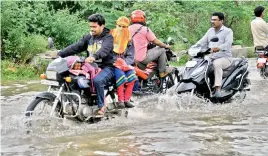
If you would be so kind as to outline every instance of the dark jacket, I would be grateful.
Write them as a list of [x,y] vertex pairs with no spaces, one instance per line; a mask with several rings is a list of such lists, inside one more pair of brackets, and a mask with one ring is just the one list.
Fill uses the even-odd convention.
[[102,59],[101,67],[110,66],[112,66],[115,60],[113,49],[113,39],[112,35],[109,34],[110,30],[106,28],[105,27],[103,31],[99,36],[95,37],[89,34],[86,35],[76,43],[73,44],[60,51],[58,54],[61,57],[65,57],[73,55],[81,52],[85,51],[89,52],[86,54],[93,57],[97,60]]
[[115,60],[119,57],[123,58],[128,65],[133,65],[134,63],[134,51],[135,53],[134,44],[131,42],[129,42],[126,50],[123,54],[119,55],[115,53],[114,54],[114,58]]

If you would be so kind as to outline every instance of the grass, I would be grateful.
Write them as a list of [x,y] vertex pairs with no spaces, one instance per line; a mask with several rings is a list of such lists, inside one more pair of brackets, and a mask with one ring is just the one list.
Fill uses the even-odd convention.
[[189,55],[185,54],[184,54],[179,57],[179,61],[173,62],[171,61],[170,60],[169,65],[176,66],[184,66],[189,59]]
[[248,51],[248,58],[255,58],[256,56],[256,54],[254,52],[254,47],[247,47]]
[[45,67],[48,65],[45,63],[43,63],[41,67],[38,67],[38,68],[32,65],[26,64],[21,64],[15,63],[11,61],[7,60],[1,60],[1,80],[34,80],[39,79],[39,75],[45,71]]

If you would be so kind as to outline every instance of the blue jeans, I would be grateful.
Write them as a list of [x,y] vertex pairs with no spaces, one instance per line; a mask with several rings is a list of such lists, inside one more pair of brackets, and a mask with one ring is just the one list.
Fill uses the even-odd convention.
[[103,68],[99,74],[95,77],[93,81],[94,83],[95,88],[97,96],[97,103],[99,108],[103,107],[104,105],[104,88],[106,85],[107,87],[110,81],[111,83],[115,76],[114,73],[114,67],[106,67],[104,68]]

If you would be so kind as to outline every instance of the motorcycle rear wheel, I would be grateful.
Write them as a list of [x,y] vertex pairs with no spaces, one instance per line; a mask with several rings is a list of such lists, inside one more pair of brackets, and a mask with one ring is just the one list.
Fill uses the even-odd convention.
[[165,85],[164,87],[162,82],[162,87],[161,89],[165,94],[167,90],[168,89],[175,85],[174,80],[172,76],[172,74],[168,74],[164,81],[165,81]]

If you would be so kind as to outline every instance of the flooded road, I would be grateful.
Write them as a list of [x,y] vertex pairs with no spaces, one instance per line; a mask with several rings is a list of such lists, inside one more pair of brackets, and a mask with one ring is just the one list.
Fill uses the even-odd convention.
[[259,75],[255,67],[255,60],[250,60],[250,78],[252,83],[250,92],[248,92],[246,99],[243,103],[233,103],[221,105],[214,105],[210,103],[193,103],[190,105],[182,105],[181,102],[188,97],[180,97],[164,95],[158,96],[153,96],[136,100],[137,106],[129,111],[129,118],[119,117],[109,120],[105,120],[95,124],[80,123],[75,121],[50,118],[38,119],[34,122],[33,126],[29,129],[25,126],[24,111],[29,103],[39,91],[45,90],[45,87],[40,85],[36,82],[21,83],[16,85],[2,83],[1,104],[1,155],[8,155],[12,156],[21,155],[81,156],[90,155],[171,155],[209,155],[266,156],[268,155],[268,80],[263,80]]

